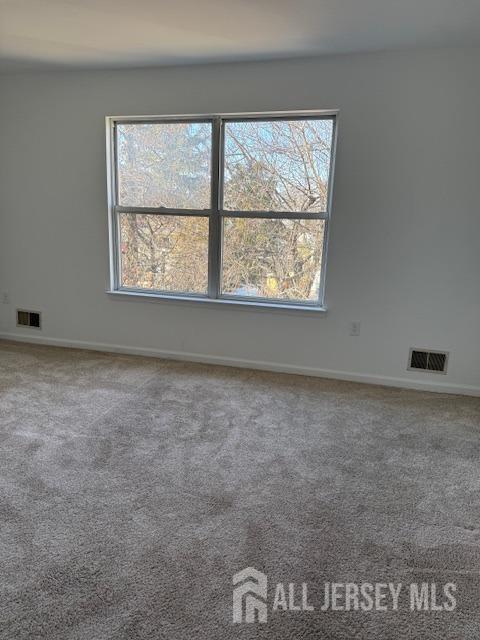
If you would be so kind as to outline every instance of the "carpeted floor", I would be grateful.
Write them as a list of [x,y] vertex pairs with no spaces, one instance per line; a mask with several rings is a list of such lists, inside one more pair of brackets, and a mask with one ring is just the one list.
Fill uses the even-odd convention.
[[[4,640],[131,640],[328,639],[476,639],[480,638],[480,400],[301,377],[7,343],[0,344],[0,638]],[[446,582],[456,583],[456,610],[411,612],[402,591],[398,611],[322,611],[318,607],[324,583],[436,583],[439,591]],[[268,622],[232,624],[232,575],[250,565],[268,575]],[[313,611],[272,611],[277,582],[294,583],[295,603],[301,602],[301,583],[306,582]]]

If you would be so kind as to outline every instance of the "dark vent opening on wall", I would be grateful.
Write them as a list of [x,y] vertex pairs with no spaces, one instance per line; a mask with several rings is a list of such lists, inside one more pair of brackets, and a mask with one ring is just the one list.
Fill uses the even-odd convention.
[[40,329],[41,327],[41,316],[39,312],[30,311],[22,310],[17,310],[17,326],[28,327]]
[[428,353],[420,351],[413,350],[411,354],[411,358],[410,365],[411,368],[422,369],[427,369],[428,359]]
[[447,369],[448,352],[428,351],[416,349],[411,349],[408,369],[413,370],[420,370],[445,374]]
[[431,371],[443,372],[445,370],[446,358],[446,353],[430,353],[428,360],[427,369]]

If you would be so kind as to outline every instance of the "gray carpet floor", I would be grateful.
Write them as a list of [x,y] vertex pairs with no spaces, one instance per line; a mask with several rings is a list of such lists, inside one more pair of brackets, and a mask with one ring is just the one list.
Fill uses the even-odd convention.
[[[480,400],[302,377],[1,342],[0,347],[0,634],[1,640],[251,639],[478,639],[480,635]],[[402,600],[397,611],[271,611],[276,582],[308,583],[311,603],[322,591],[324,582],[457,583],[455,612],[411,611]],[[232,624],[232,574],[250,565],[266,573],[269,581],[268,623]]]

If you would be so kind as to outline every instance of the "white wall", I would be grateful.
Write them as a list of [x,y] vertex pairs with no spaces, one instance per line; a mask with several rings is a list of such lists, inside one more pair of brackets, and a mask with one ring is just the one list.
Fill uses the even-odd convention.
[[[480,84],[478,80],[480,49],[346,56],[322,59],[122,71],[60,72],[0,76],[0,291],[10,292],[11,305],[0,305],[2,337],[21,334],[14,322],[14,307],[38,308],[44,311],[43,333],[22,330],[27,337],[119,345],[140,349],[180,352],[284,365],[294,370],[337,371],[343,376],[407,384],[447,384],[449,388],[480,393]],[[312,317],[167,302],[124,301],[106,295],[108,268],[104,117],[110,115],[197,113],[340,108],[337,166],[327,274],[327,314]],[[406,362],[410,345],[452,351],[448,376],[406,372]],[[361,320],[361,336],[350,338],[348,328],[350,320]]]

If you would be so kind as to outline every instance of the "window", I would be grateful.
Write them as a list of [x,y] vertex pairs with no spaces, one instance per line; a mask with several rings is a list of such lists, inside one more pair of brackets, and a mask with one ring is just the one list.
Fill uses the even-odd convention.
[[250,304],[318,308],[322,306],[335,139],[335,114],[305,114],[160,118],[109,118],[110,222],[111,233],[112,291],[167,297],[226,301]]

